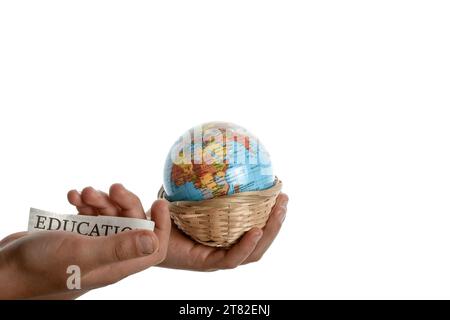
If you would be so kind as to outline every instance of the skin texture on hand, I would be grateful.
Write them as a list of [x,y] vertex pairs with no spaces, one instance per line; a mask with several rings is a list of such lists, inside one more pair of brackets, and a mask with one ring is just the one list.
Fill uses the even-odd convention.
[[[211,271],[234,268],[242,264],[258,261],[262,257],[273,241],[278,233],[286,216],[288,199],[287,194],[280,194],[267,222],[266,226],[262,229],[255,228],[246,233],[238,243],[228,250],[209,247],[196,242],[182,232],[172,223],[172,228],[166,258],[159,266],[163,267],[199,271]],[[121,185],[113,185],[110,190],[110,196],[103,192],[94,189],[90,187],[86,188],[80,193],[74,190],[70,191],[68,195],[69,202],[77,207],[80,214],[91,215],[109,215],[139,218],[147,218],[142,210],[133,209],[133,203],[140,203],[138,198],[133,194],[128,201],[129,210],[120,212],[116,210],[116,195],[123,191]],[[153,215],[160,211],[168,212],[168,203],[164,200],[156,200],[148,214],[153,219]],[[124,202],[120,205],[126,206]]]
[[[166,255],[171,225],[168,211],[162,209],[152,214],[155,225],[154,232],[146,230],[133,230],[105,237],[91,237],[59,231],[54,231],[31,233],[24,232],[11,235],[0,242],[0,280],[2,287],[0,294],[0,299],[40,298],[69,299],[77,297],[89,290],[105,286],[116,282],[130,275],[162,262]],[[115,196],[115,209],[118,215],[127,214],[134,214],[138,211],[143,214],[142,205],[121,186],[113,188],[118,192]],[[67,286],[67,268],[71,265],[79,266],[81,273],[81,290],[69,290]]]
[[[212,248],[195,242],[183,233],[170,221],[168,203],[163,200],[155,201],[147,215],[155,222],[155,231],[135,230],[105,237],[90,237],[58,231],[35,233],[22,232],[11,235],[0,241],[0,282],[2,286],[0,293],[0,299],[32,298],[37,299],[73,299],[93,289],[117,282],[127,276],[145,269],[153,265],[170,268],[203,271],[210,271],[233,268],[243,264],[258,261],[270,246],[278,233],[286,215],[288,199],[285,194],[280,194],[265,227],[261,229],[255,228],[246,233],[238,243],[228,250]],[[119,184],[111,185],[109,194],[87,187],[80,193],[72,189],[68,194],[68,201],[76,207],[81,215],[107,215],[137,218],[147,218],[138,197]],[[79,265],[81,270],[81,290],[67,290],[66,281],[68,276],[66,272],[69,265]],[[146,243],[143,238],[151,241]]]

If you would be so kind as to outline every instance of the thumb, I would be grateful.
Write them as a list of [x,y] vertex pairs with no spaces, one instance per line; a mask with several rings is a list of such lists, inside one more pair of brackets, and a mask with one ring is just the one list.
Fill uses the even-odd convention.
[[147,230],[132,230],[109,236],[83,239],[84,255],[87,263],[93,266],[99,266],[123,261],[148,256],[159,250],[159,241],[154,232]]

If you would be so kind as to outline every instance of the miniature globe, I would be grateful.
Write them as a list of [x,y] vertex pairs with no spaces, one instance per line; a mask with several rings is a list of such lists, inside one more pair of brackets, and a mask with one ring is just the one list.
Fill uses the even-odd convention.
[[166,198],[171,201],[198,201],[220,197],[242,192],[264,190],[272,187],[275,181],[269,155],[257,138],[241,127],[230,123],[218,122],[210,122],[193,128],[187,131],[171,148],[165,164],[164,173],[164,189],[166,193]]

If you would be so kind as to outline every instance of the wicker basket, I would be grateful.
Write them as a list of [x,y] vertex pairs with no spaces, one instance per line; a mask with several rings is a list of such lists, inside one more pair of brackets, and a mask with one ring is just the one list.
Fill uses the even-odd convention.
[[[185,233],[198,242],[205,245],[215,247],[222,247],[226,248],[232,245],[247,231],[254,227],[264,228],[271,210],[274,205],[281,190],[282,184],[277,178],[274,185],[268,190],[237,193],[232,195],[199,201],[178,201],[170,202],[169,207],[171,217],[177,226]],[[165,199],[165,190],[161,188],[157,198]]]

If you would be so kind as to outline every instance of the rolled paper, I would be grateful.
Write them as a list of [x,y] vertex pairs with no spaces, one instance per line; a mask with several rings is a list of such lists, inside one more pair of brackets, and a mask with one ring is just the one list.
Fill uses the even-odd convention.
[[108,216],[95,216],[79,215],[59,214],[34,208],[30,208],[28,228],[28,232],[51,231],[63,231],[75,233],[88,236],[106,236],[115,234],[129,230],[139,229],[154,230],[154,222],[150,220],[124,217]]

